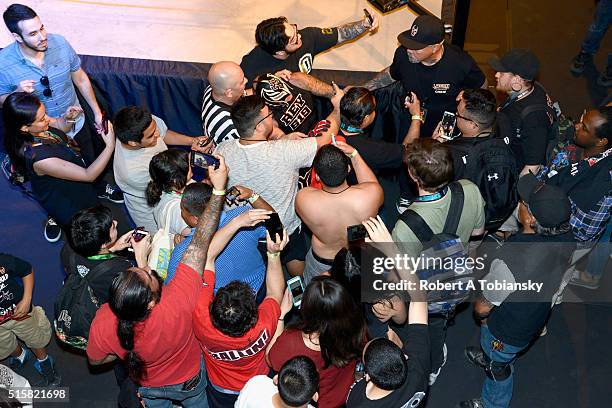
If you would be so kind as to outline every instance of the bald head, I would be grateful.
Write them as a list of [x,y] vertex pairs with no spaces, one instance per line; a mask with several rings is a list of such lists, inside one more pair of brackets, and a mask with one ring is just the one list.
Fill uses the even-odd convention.
[[218,95],[222,95],[229,89],[239,88],[241,86],[244,79],[244,73],[239,65],[230,61],[223,61],[213,64],[208,73],[208,81],[210,84],[214,93]]

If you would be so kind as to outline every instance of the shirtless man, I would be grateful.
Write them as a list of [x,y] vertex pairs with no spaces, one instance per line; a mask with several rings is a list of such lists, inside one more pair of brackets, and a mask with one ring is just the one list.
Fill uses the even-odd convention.
[[[327,145],[320,148],[313,162],[317,180],[322,183],[322,189],[308,187],[297,193],[295,205],[297,213],[312,232],[312,246],[306,257],[305,263],[304,280],[306,285],[312,278],[329,270],[337,251],[348,246],[347,235],[347,227],[359,224],[370,217],[375,217],[384,199],[382,188],[379,184],[376,177],[356,149],[345,143],[337,142],[336,146]],[[352,165],[358,184],[349,186],[346,179]]]

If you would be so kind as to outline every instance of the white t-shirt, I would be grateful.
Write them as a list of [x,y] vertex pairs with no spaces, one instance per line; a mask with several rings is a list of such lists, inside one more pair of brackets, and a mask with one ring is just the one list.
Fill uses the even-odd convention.
[[[272,379],[264,375],[257,375],[249,380],[242,389],[235,403],[234,408],[268,408],[273,407],[272,402],[272,397],[278,393],[278,388],[274,384]],[[314,408],[309,403],[308,408]]]
[[159,130],[160,135],[155,146],[136,150],[126,149],[119,140],[115,146],[113,167],[115,180],[120,189],[124,192],[124,201],[130,215],[137,226],[144,226],[146,230],[153,234],[158,230],[157,224],[154,218],[151,209],[147,204],[145,196],[146,187],[150,180],[149,168],[149,164],[152,158],[157,154],[168,149],[163,139],[165,136],[168,128],[164,121],[156,116],[152,116],[156,123]]
[[232,140],[221,143],[216,151],[223,156],[229,168],[229,175],[228,186],[241,185],[249,188],[261,195],[278,213],[283,225],[289,234],[293,233],[302,223],[295,211],[294,203],[298,188],[299,169],[311,166],[317,151],[317,143],[315,138],[305,138],[298,140],[279,140],[243,145],[237,140]]
[[184,229],[188,227],[181,215],[180,204],[181,198],[181,194],[163,192],[160,200],[153,208],[149,207],[149,210],[153,212],[154,219],[159,229],[166,227],[166,219],[168,219],[169,225],[167,225],[169,234],[181,234]]

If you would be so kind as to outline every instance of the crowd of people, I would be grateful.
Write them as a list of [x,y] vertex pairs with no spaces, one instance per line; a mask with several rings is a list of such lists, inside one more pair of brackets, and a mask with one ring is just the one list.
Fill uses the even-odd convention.
[[[543,290],[533,293],[516,290],[474,290],[473,312],[480,329],[480,347],[466,346],[467,360],[487,373],[480,396],[457,404],[464,408],[508,408],[512,397],[514,362],[546,329],[546,321],[568,283],[596,291],[610,255],[612,188],[612,105],[587,109],[574,126],[560,111],[538,78],[540,59],[528,49],[513,49],[489,63],[496,73],[493,87],[470,54],[445,41],[444,23],[431,15],[418,16],[407,30],[400,33],[392,64],[365,83],[340,87],[312,76],[315,55],[377,29],[379,17],[369,17],[333,28],[300,27],[283,17],[266,19],[256,26],[256,45],[240,62],[221,61],[211,65],[202,102],[202,135],[190,136],[170,130],[164,121],[142,106],[123,106],[111,119],[101,107],[77,54],[62,36],[49,33],[34,9],[12,3],[2,16],[15,42],[0,51],[0,96],[4,125],[3,141],[11,174],[30,182],[32,193],[49,216],[44,235],[51,243],[65,237],[61,257],[69,282],[83,282],[85,297],[54,316],[54,331],[43,309],[33,303],[34,272],[31,263],[8,254],[0,254],[0,359],[6,359],[0,388],[28,382],[14,372],[32,360],[40,377],[29,382],[45,387],[63,386],[59,367],[45,350],[54,332],[65,343],[85,349],[90,365],[112,365],[120,388],[118,405],[156,407],[417,407],[428,397],[447,360],[446,334],[459,304],[443,297],[435,300],[419,286],[419,273],[398,274],[414,288],[366,297],[362,288],[372,274],[362,254],[374,245],[388,255],[396,251],[416,259],[432,247],[430,240],[456,243],[471,255],[486,250],[489,260],[482,281],[540,282]],[[400,186],[397,201],[383,187],[382,179]],[[398,208],[394,218],[379,215],[384,203]],[[576,64],[598,48],[584,45]]]

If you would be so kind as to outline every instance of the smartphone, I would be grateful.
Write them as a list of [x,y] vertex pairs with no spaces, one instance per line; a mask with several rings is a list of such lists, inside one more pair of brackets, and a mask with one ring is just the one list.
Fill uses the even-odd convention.
[[405,99],[405,103],[413,103],[414,99],[413,94],[413,92],[409,91]]
[[363,10],[365,15],[369,22],[370,26],[373,24],[373,20],[374,21],[372,16],[367,9],[364,8]]
[[202,153],[194,151],[191,151],[191,165],[194,166],[205,169],[208,169],[208,166],[213,166],[216,170],[219,166],[220,161],[213,156],[209,154]]
[[107,116],[106,112],[103,111],[102,114],[102,121],[101,125],[103,133],[106,134],[108,133],[108,126],[109,120]]
[[335,146],[337,146],[337,143],[335,134],[332,134],[332,144]]
[[240,190],[234,186],[233,186],[227,191],[226,195],[226,199],[230,201],[235,201],[236,199],[240,194]]
[[269,218],[265,220],[265,226],[272,240],[276,242],[276,235],[277,233],[282,240],[283,234],[283,226],[280,219],[279,214],[275,212],[270,214],[269,213]]
[[362,224],[356,224],[358,225],[354,225],[347,227],[347,234],[348,240],[349,242],[362,241],[368,236],[367,231],[364,225]]
[[150,234],[145,230],[144,231],[144,227],[137,227],[133,232],[132,236],[134,241],[137,242],[141,241],[144,238]]
[[455,127],[456,123],[456,118],[455,114],[447,111],[445,111],[442,118],[440,127],[442,132],[441,137],[447,140],[452,140]]
[[301,302],[304,291],[304,286],[302,280],[300,276],[297,276],[292,278],[287,281],[287,285],[291,294],[293,305],[298,308],[301,306]]

